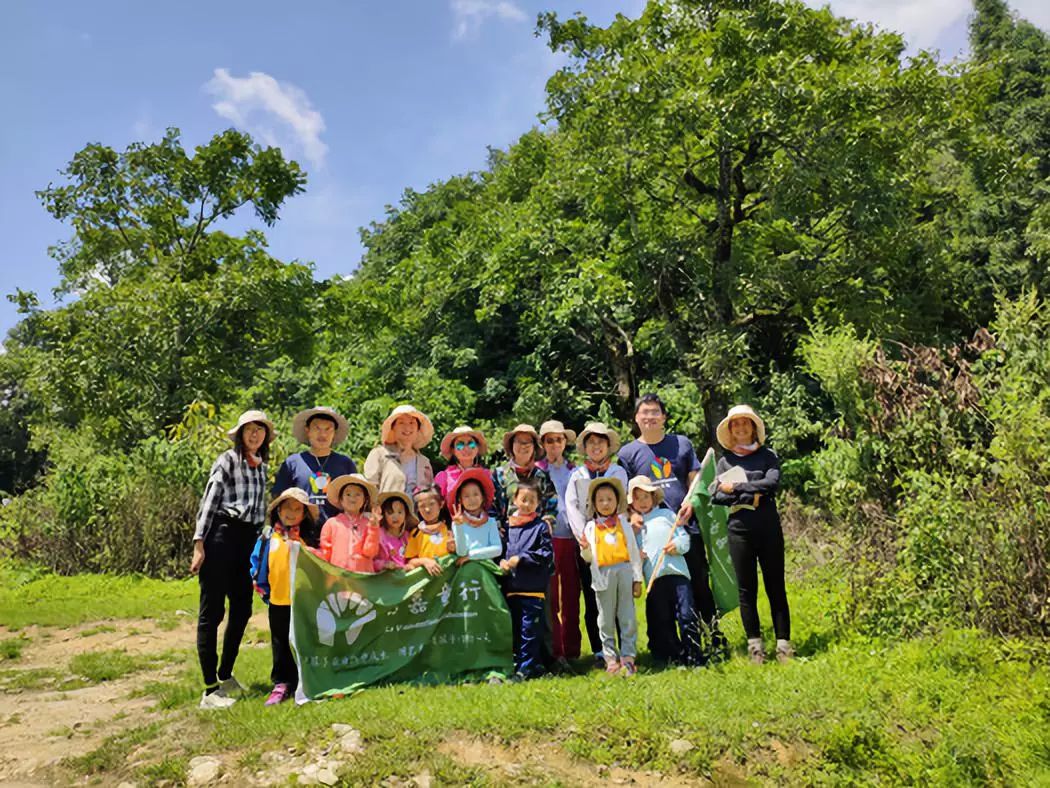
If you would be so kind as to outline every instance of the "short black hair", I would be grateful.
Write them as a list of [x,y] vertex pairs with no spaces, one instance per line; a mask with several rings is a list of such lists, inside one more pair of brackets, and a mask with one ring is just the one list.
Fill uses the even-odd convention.
[[593,432],[586,435],[582,443],[582,448],[586,450],[587,443],[594,438],[599,438],[605,441],[607,445],[611,447],[611,441],[608,435]]
[[667,409],[661,398],[655,393],[644,393],[636,399],[634,411],[635,415],[637,415],[639,409],[646,404],[656,404],[664,415],[667,416]]
[[338,421],[332,416],[327,414],[319,413],[310,416],[305,423],[305,427],[309,428],[310,424],[314,421],[320,419],[327,420],[332,423],[335,428],[338,429],[339,425]]
[[514,495],[516,496],[518,491],[523,489],[532,491],[536,496],[539,501],[542,497],[540,486],[534,478],[527,478],[529,479],[519,480]]

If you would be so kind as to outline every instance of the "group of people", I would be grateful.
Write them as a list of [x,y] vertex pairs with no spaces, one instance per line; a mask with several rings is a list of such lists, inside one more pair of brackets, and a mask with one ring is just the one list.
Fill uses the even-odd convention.
[[[201,708],[227,708],[244,689],[232,673],[256,590],[268,603],[274,686],[266,704],[278,704],[294,696],[299,677],[289,643],[291,611],[290,541],[297,541],[331,564],[358,573],[424,570],[435,576],[445,572],[443,558],[498,562],[513,630],[515,679],[528,679],[550,672],[571,672],[583,648],[580,616],[595,665],[629,677],[636,672],[637,628],[634,600],[645,594],[648,646],[656,662],[698,666],[728,654],[710,584],[705,546],[692,513],[702,497],[729,508],[729,548],[739,587],[740,609],[752,662],[767,661],[757,613],[757,569],[760,565],[773,616],[778,662],[791,659],[790,620],[784,581],[784,540],[774,497],[779,484],[779,459],[766,445],[764,421],[747,405],[734,407],[716,429],[723,450],[713,490],[693,490],[700,462],[688,437],[666,432],[667,410],[657,394],[645,394],[635,404],[638,438],[623,446],[616,432],[601,422],[589,422],[579,434],[553,419],[536,428],[523,423],[501,436],[504,461],[489,469],[484,463],[491,450],[482,431],[461,426],[442,437],[439,452],[448,465],[436,474],[423,450],[435,436],[431,419],[412,405],[397,406],[382,423],[380,443],[366,457],[362,474],[352,459],[334,450],[348,435],[347,419],[330,407],[315,407],[297,413],[292,422],[292,436],[310,448],[289,456],[280,467],[266,503],[269,448],[276,428],[263,411],[245,411],[227,434],[234,445],[214,462],[197,516],[191,572],[199,575],[200,593],[197,646],[205,686]],[[218,627],[228,615],[221,655],[217,653]]]

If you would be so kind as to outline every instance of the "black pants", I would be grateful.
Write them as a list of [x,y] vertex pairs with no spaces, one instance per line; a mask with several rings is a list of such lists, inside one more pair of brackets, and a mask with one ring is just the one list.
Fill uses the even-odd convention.
[[584,623],[592,654],[601,654],[603,650],[602,642],[598,626],[598,611],[595,593],[593,589],[590,563],[577,556],[577,565],[584,602]]
[[680,575],[666,575],[656,579],[646,599],[646,614],[649,649],[654,659],[665,662],[694,665],[702,664],[701,643],[692,590],[689,579]]
[[529,678],[542,675],[545,671],[542,656],[542,647],[544,636],[544,598],[510,595],[506,597],[512,620],[515,671]]
[[739,590],[740,613],[745,632],[749,639],[762,637],[757,609],[758,574],[757,569],[761,567],[766,593],[770,604],[776,639],[790,640],[790,617],[785,585],[784,537],[778,518],[771,518],[741,527],[731,522],[728,533],[730,554],[738,582]]
[[291,609],[290,605],[281,605],[269,604],[268,613],[271,641],[272,661],[271,680],[274,684],[285,683],[293,690],[297,687],[298,679],[297,667],[290,646],[290,621]]
[[[250,556],[258,535],[258,529],[253,525],[232,520],[221,520],[214,524],[205,539],[205,559],[199,573],[200,599],[197,634],[197,650],[205,685],[210,686],[231,676],[245,629],[252,613],[253,587],[250,571]],[[224,634],[221,664],[217,655],[217,638],[218,628],[226,613],[227,599],[229,603],[229,616]]]
[[684,556],[690,573],[694,604],[698,614],[705,625],[713,629],[717,627],[718,614],[713,594],[710,587],[708,562],[703,537],[698,533],[690,533],[690,548]]

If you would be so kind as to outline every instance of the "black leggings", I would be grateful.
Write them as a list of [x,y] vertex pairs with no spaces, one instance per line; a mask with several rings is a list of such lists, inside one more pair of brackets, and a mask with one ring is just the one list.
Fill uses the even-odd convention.
[[740,614],[746,635],[749,639],[762,637],[757,609],[758,576],[757,569],[761,567],[763,579],[772,614],[776,639],[790,640],[790,617],[785,585],[784,537],[778,517],[743,526],[730,522],[728,535],[730,554],[738,582]]
[[[248,523],[220,520],[213,525],[204,542],[205,559],[199,573],[200,599],[197,634],[197,651],[205,685],[209,687],[231,676],[243,635],[252,612],[253,588],[250,567],[250,556],[258,535],[258,528]],[[224,634],[221,664],[216,653],[218,628],[226,613],[227,599],[229,603],[229,616]]]
[[298,686],[298,678],[297,667],[290,646],[290,621],[291,609],[290,605],[280,605],[270,604],[268,611],[271,639],[272,662],[271,679],[273,684],[283,683],[288,684],[293,691]]

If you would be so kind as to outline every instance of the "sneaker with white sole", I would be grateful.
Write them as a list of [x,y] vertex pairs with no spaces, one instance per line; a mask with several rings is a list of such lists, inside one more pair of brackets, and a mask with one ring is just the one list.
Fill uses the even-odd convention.
[[220,695],[231,698],[242,695],[246,692],[246,688],[232,675],[228,678],[221,681],[217,691]]
[[217,691],[210,693],[205,693],[200,701],[199,708],[207,710],[220,709],[225,709],[230,707],[235,703],[235,699],[221,694]]

